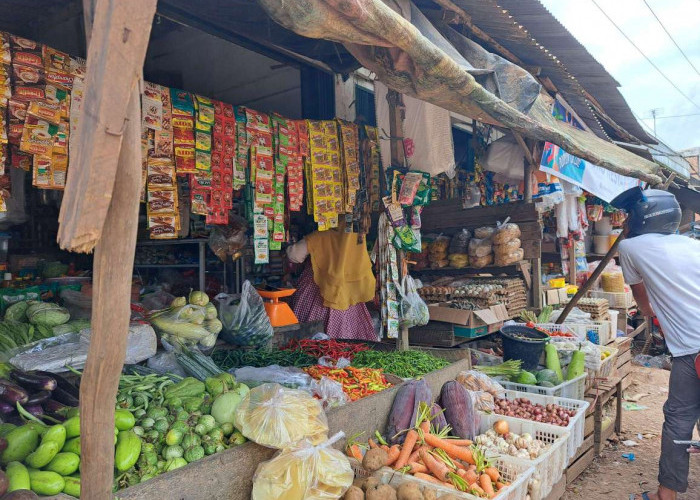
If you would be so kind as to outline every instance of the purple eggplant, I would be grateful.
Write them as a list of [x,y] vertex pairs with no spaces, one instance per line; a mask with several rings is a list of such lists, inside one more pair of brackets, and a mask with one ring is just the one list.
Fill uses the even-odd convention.
[[24,409],[28,412],[34,416],[41,416],[44,414],[44,410],[40,404],[35,404],[37,405],[32,405],[24,406]]
[[53,379],[57,382],[58,387],[62,389],[72,395],[73,397],[78,398],[79,396],[79,389],[77,386],[61,375],[43,371],[36,371],[35,374],[41,376],[45,376],[49,377]]
[[75,407],[79,406],[79,402],[78,398],[74,396],[60,387],[58,387],[52,391],[52,399],[57,401],[68,406]]
[[29,398],[25,404],[30,405],[42,404],[43,402],[47,400],[51,397],[52,393],[49,391],[44,390],[30,395]]
[[10,374],[12,378],[24,387],[28,387],[35,390],[40,390],[53,391],[57,386],[57,382],[53,377],[45,375],[41,375],[23,372],[19,370],[13,370]]
[[0,414],[4,414],[3,415],[11,413],[15,411],[16,410],[15,406],[9,403],[2,401],[0,401]]
[[46,412],[51,414],[55,414],[64,409],[68,407],[67,406],[53,399],[47,399],[41,404]]
[[24,404],[28,399],[29,395],[23,388],[6,379],[0,379],[0,399],[12,404],[19,402],[19,403]]

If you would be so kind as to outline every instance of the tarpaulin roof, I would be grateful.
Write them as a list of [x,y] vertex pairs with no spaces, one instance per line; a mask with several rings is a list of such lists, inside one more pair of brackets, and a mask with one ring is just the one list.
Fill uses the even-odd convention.
[[[633,176],[653,184],[661,183],[658,165],[585,131],[579,130],[555,119],[552,115],[552,98],[541,90],[528,110],[522,112],[483,87],[467,69],[448,54],[457,49],[444,38],[429,34],[432,41],[410,22],[379,0],[257,0],[272,18],[286,28],[309,38],[330,40],[342,43],[348,51],[390,88],[487,123],[507,128],[536,140],[548,141],[558,145],[570,153],[622,175]],[[469,54],[462,53],[462,57],[468,60]]]

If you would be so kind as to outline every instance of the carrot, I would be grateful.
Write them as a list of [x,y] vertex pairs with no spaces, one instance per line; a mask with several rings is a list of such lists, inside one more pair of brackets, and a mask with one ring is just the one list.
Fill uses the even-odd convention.
[[400,453],[394,465],[394,469],[399,469],[405,466],[408,462],[409,457],[418,438],[418,434],[416,430],[412,429],[407,432],[407,433]]
[[354,444],[347,447],[347,455],[361,462],[363,458],[359,445],[355,444]]
[[454,445],[448,440],[440,438],[432,434],[425,434],[424,439],[428,445],[444,450],[451,458],[462,460],[470,464],[474,464],[476,463],[472,454],[472,451],[468,448]]
[[470,464],[468,468],[468,470],[476,471],[476,467],[477,468],[475,464]]
[[424,473],[429,472],[427,468],[424,464],[416,462],[409,462],[408,464],[410,467],[410,473],[414,474],[419,473]]
[[495,492],[492,485],[491,477],[487,474],[482,474],[479,478],[479,483],[485,494],[490,498],[495,497]]
[[496,490],[499,491],[507,486],[505,484],[501,482],[496,482]]
[[498,482],[500,475],[499,470],[494,467],[487,467],[482,471],[490,477],[493,482]]
[[464,478],[469,484],[476,483],[478,480],[478,476],[475,471],[476,470],[468,469],[465,474]]
[[448,439],[447,441],[452,444],[456,446],[462,446],[467,447],[472,445],[473,441],[466,439]]
[[438,460],[434,457],[426,450],[421,450],[419,454],[423,462],[428,469],[440,480],[444,482],[447,480],[450,469],[443,462]]
[[426,434],[430,432],[430,422],[431,421],[427,420],[421,423],[419,427],[423,432],[424,433]]
[[389,446],[387,445],[382,445],[379,447],[388,453],[389,451]]
[[389,448],[387,466],[390,466],[396,462],[400,455],[401,451],[401,447],[398,445],[394,445]]
[[374,440],[370,438],[368,440],[368,444],[370,449],[374,449],[378,447],[378,446]]
[[418,460],[419,458],[419,453],[420,449],[428,449],[428,447],[424,446],[419,446],[412,452],[408,459],[408,462],[414,462]]
[[470,488],[474,491],[481,495],[485,494],[484,490],[475,482],[476,483],[470,484]]
[[424,473],[418,473],[414,474],[414,477],[420,479],[433,483],[439,484],[442,486],[450,488],[455,489],[454,485],[440,480],[431,475]]

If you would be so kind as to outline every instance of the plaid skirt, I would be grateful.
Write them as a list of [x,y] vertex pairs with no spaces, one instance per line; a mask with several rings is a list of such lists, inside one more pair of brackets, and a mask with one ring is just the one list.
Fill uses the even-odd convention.
[[337,310],[324,306],[320,290],[314,280],[313,271],[309,258],[297,284],[297,290],[292,298],[293,309],[295,314],[300,322],[323,321],[326,334],[335,339],[346,339],[374,341],[378,340],[371,317],[365,303],[359,303],[351,306],[346,310]]

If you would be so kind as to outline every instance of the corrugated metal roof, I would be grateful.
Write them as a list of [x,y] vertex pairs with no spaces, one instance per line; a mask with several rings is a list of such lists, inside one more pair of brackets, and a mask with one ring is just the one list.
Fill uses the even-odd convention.
[[[472,18],[473,23],[519,57],[527,64],[541,68],[541,75],[549,78],[577,113],[599,137],[607,137],[606,133],[619,135],[609,127],[601,124],[582,91],[587,91],[600,105],[606,114],[625,130],[642,142],[656,144],[655,140],[645,132],[634,117],[628,104],[618,90],[619,84],[605,69],[538,0],[480,0],[453,0],[455,4],[464,9]],[[537,47],[533,39],[543,47]],[[627,139],[620,136],[621,141]],[[558,59],[553,59],[550,54]]]

